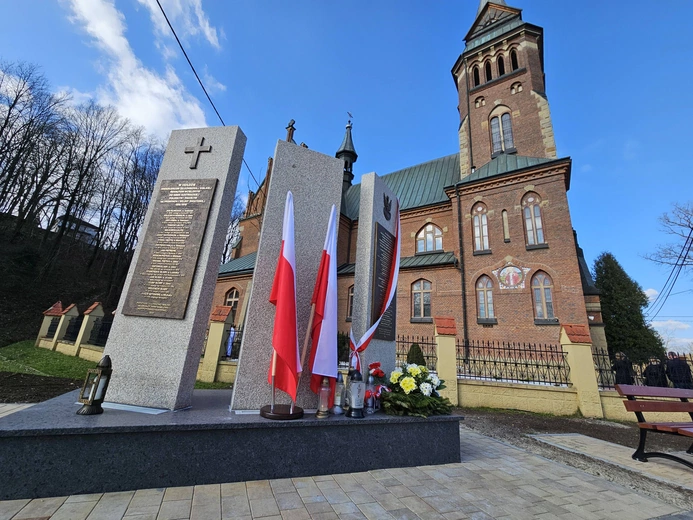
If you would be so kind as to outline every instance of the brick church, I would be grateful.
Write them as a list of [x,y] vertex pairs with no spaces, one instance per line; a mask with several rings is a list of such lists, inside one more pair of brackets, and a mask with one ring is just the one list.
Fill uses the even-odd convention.
[[[567,196],[571,179],[571,158],[557,155],[545,83],[542,28],[523,21],[521,10],[507,5],[504,0],[481,0],[477,16],[465,39],[466,46],[451,70],[459,98],[459,152],[384,175],[382,180],[398,195],[401,206],[402,249],[397,299],[397,334],[434,335],[433,316],[454,316],[460,339],[558,343],[561,324],[589,324],[594,348],[606,348],[598,294],[573,230]],[[250,288],[267,190],[271,181],[272,163],[270,158],[265,179],[256,193],[251,192],[231,261],[220,267],[213,305],[230,305],[237,324],[242,322]],[[348,332],[351,320],[360,192],[360,184],[353,184],[353,167],[358,157],[353,140],[351,123],[335,156],[344,161],[343,190],[338,242],[339,330]],[[293,120],[287,129],[287,141],[293,142]]]

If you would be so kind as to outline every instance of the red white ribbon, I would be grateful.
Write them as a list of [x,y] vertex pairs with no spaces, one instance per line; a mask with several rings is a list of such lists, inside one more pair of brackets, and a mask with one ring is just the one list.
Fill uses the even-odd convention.
[[390,270],[390,278],[388,281],[388,296],[381,310],[379,318],[376,321],[365,333],[358,342],[354,341],[353,328],[349,332],[350,340],[349,346],[351,350],[350,357],[350,365],[361,371],[361,360],[360,353],[366,350],[383,316],[389,307],[396,293],[400,261],[401,227],[399,205],[399,200],[396,200],[395,212],[394,212],[397,224],[395,240],[396,244]]

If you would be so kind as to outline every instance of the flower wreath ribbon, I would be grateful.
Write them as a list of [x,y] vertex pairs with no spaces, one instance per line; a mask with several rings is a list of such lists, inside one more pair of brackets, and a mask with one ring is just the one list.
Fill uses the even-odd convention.
[[392,258],[387,292],[388,296],[382,307],[379,318],[376,321],[356,343],[353,334],[353,329],[351,329],[349,334],[350,340],[349,344],[350,350],[350,365],[361,371],[361,358],[360,353],[366,350],[385,313],[389,307],[396,293],[400,261],[401,229],[399,201],[400,200],[396,199],[395,216],[397,224],[395,241],[396,241],[395,253]]

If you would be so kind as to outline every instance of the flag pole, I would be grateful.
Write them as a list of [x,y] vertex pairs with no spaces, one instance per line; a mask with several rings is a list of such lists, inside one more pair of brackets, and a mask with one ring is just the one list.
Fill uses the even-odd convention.
[[[313,322],[314,321],[316,304],[312,302],[309,318],[308,325],[300,358],[301,368],[304,364],[311,333]],[[297,380],[297,390],[300,383],[301,377],[303,372],[299,372]]]
[[275,385],[276,365],[276,351],[273,347],[272,365],[271,372],[271,380],[272,392],[270,412],[274,413],[275,403],[275,395],[276,389]]

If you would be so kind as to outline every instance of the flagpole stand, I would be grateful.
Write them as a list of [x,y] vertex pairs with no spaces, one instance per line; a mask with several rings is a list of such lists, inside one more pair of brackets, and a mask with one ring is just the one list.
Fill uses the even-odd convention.
[[292,413],[291,409],[291,405],[281,404],[275,404],[273,411],[271,405],[265,405],[260,410],[260,415],[265,418],[276,420],[294,420],[303,418],[304,412],[302,408],[294,405]]

